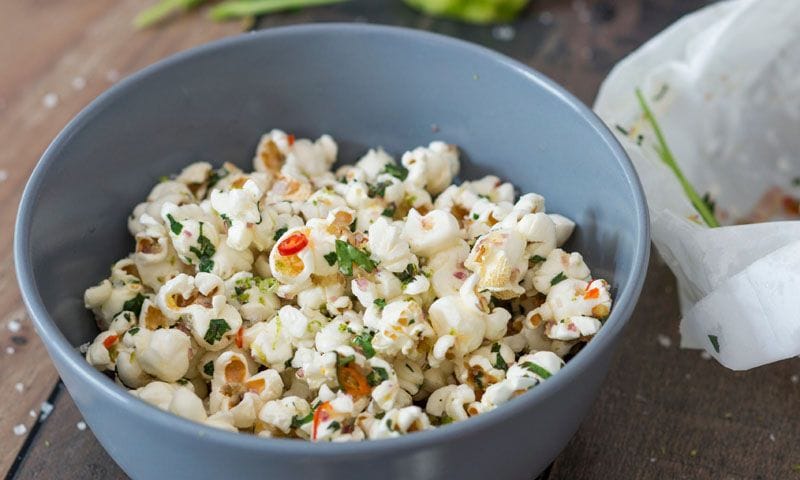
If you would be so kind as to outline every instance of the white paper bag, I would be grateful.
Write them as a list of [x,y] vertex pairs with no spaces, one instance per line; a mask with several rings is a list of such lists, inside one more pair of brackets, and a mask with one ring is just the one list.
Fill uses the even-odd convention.
[[[786,221],[733,226],[737,219],[745,218],[767,191],[780,189],[796,197],[800,192],[796,178],[800,176],[800,0],[733,0],[712,5],[680,20],[619,63],[603,83],[593,109],[612,128],[633,161],[646,191],[651,215],[653,242],[678,279],[683,317],[680,328],[684,348],[703,348],[730,369],[746,369],[800,354],[800,221]],[[726,227],[709,228],[702,224],[677,179],[655,151],[656,139],[634,94],[640,87],[681,169],[700,194],[709,192]]]

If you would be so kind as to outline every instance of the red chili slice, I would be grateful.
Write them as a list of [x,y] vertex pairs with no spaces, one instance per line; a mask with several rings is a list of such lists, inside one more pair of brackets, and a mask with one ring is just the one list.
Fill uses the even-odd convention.
[[115,335],[110,335],[103,340],[103,346],[107,349],[108,349],[114,345],[117,341],[119,336]]
[[599,298],[599,289],[597,288],[592,288],[585,293],[584,298],[584,299],[588,300],[591,299],[595,299]]
[[316,440],[318,428],[320,423],[328,420],[333,412],[333,409],[330,402],[324,402],[318,406],[314,413],[313,418],[312,440]]
[[278,246],[278,252],[283,256],[288,256],[296,254],[305,248],[308,243],[308,238],[302,232],[297,232],[284,239]]
[[289,145],[290,146],[292,146],[294,144],[295,140],[295,136],[294,134],[291,134],[287,135],[287,141]]

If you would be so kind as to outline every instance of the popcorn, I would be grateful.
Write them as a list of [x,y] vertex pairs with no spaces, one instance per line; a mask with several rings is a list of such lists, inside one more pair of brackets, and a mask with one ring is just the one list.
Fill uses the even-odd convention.
[[404,153],[398,163],[383,149],[368,150],[356,163],[330,172],[339,148],[327,134],[314,141],[274,129],[261,137],[249,173],[228,162],[217,168],[206,162],[192,163],[172,178],[158,183],[127,220],[136,244],[133,253],[113,264],[109,277],[84,292],[84,304],[93,312],[101,332],[82,350],[91,366],[110,373],[135,396],[166,411],[215,428],[260,436],[336,442],[395,437],[461,420],[491,410],[546,380],[564,366],[561,358],[599,331],[612,306],[609,284],[593,278],[581,255],[560,250],[576,226],[569,218],[545,211],[545,198],[532,192],[515,199],[514,186],[492,175],[451,186],[461,164],[456,146],[437,141]]

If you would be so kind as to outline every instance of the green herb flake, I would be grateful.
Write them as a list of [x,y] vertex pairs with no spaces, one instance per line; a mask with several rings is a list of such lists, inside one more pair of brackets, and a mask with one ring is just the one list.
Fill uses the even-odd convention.
[[368,272],[374,271],[377,265],[369,256],[365,251],[361,250],[347,242],[337,239],[335,242],[335,251],[339,265],[339,269],[342,274],[349,276],[353,276],[353,264],[357,265]]
[[408,264],[405,270],[401,272],[393,274],[401,281],[403,286],[405,286],[412,281],[418,275],[419,271],[417,266],[413,264]]
[[478,371],[474,376],[474,381],[476,385],[480,390],[484,390],[485,388],[483,381],[483,373],[482,371]]
[[530,262],[535,263],[541,263],[547,260],[546,259],[546,258],[542,256],[538,255],[534,255],[529,258],[529,260]]
[[224,214],[220,214],[220,216],[222,219],[225,225],[230,228],[232,225],[232,221],[230,217],[223,213]]
[[209,273],[213,268],[215,262],[211,259],[216,252],[216,250],[209,238],[203,235],[203,229],[204,223],[200,221],[199,236],[197,242],[200,248],[194,247],[190,247],[190,252],[194,253],[198,258],[198,271]]
[[376,414],[375,413],[374,418],[379,420],[383,419],[386,413],[387,412],[380,412]]
[[615,124],[615,129],[621,133],[626,136],[627,136],[631,133],[626,129],[622,127],[623,126],[617,124],[616,126]]
[[170,224],[170,230],[171,230],[173,234],[178,235],[180,234],[183,228],[183,226],[180,222],[176,221],[174,217],[170,214],[166,214],[167,218]]
[[349,230],[352,232],[355,232],[357,227],[357,219],[354,219],[349,226]]
[[209,177],[208,182],[208,190],[212,189],[221,179],[229,175],[228,170],[223,167],[219,169],[212,171]]
[[186,379],[184,378],[180,378],[182,379],[177,380],[176,384],[177,383],[180,385],[186,385],[190,382]]
[[449,424],[454,422],[454,419],[446,414],[441,417],[440,424],[443,425]]
[[472,219],[477,221],[479,218],[479,214],[475,213],[472,214]]
[[537,364],[532,362],[524,362],[521,366],[526,369],[535,374],[539,376],[543,379],[548,379],[553,375],[549,371]]
[[206,375],[210,376],[214,376],[214,365],[213,361],[209,361],[203,365],[203,371]]
[[562,281],[567,279],[567,277],[564,272],[559,272],[559,274],[552,278],[550,284],[552,286],[556,285]]
[[383,308],[386,306],[386,300],[383,298],[376,298],[373,303],[377,306],[382,309]]
[[353,338],[351,342],[355,347],[359,348],[366,358],[371,358],[375,355],[375,351],[371,343],[374,335],[373,333],[365,329],[362,333]]
[[288,227],[284,226],[275,231],[274,235],[273,236],[273,240],[277,242],[288,230]]
[[139,293],[136,296],[124,302],[122,307],[122,311],[129,311],[139,316],[144,302],[146,298],[143,294]]
[[334,421],[330,423],[327,428],[332,431],[337,431],[341,428],[341,424],[337,421]]
[[372,371],[367,375],[367,381],[369,385],[374,387],[378,385],[383,381],[387,381],[389,377],[387,372],[384,368],[380,367],[373,367]]
[[387,173],[403,181],[407,178],[409,171],[404,166],[392,163],[387,163],[381,173]]
[[796,187],[800,187],[800,176],[796,177],[794,177],[791,182],[792,186]]
[[326,261],[329,265],[329,266],[333,266],[336,263],[337,259],[337,255],[335,251],[333,251],[323,256]]
[[140,330],[140,328],[138,327],[134,327],[130,329],[129,328],[128,332],[131,336],[136,335]]
[[720,348],[718,336],[714,335],[708,335],[708,337],[716,353],[719,354],[720,352]]
[[350,356],[346,356],[338,358],[337,363],[340,366],[345,366],[351,363],[355,360],[355,356],[353,355],[348,355]]
[[368,184],[368,191],[367,193],[370,198],[380,197],[384,197],[386,188],[392,185],[392,182],[386,181],[382,181],[375,184]]
[[396,208],[394,204],[391,204],[381,212],[381,215],[384,216],[392,218],[396,212]]
[[299,417],[296,415],[292,417],[290,428],[299,428],[308,423],[312,421],[314,416],[314,412],[312,409],[307,415],[303,417]]
[[223,319],[211,319],[208,329],[204,336],[204,339],[207,343],[212,345],[218,341],[223,337],[225,333],[231,330],[230,325]]

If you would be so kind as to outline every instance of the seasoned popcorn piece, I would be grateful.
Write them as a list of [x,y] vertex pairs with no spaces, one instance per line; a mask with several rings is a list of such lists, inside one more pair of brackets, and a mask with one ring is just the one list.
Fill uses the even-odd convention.
[[94,287],[87,289],[84,295],[84,303],[86,308],[92,310],[98,325],[102,330],[106,330],[116,315],[123,311],[129,311],[138,315],[143,301],[148,297],[139,277],[134,262],[129,259],[123,259],[112,265],[110,277]]
[[255,181],[249,179],[239,188],[233,188],[227,191],[212,189],[210,196],[211,205],[215,211],[219,213],[228,228],[226,244],[233,249],[239,251],[247,249],[252,242],[254,237],[253,228],[255,224],[261,223],[262,217],[259,207],[259,201],[264,194]]
[[236,307],[244,320],[254,323],[267,320],[273,316],[280,307],[280,301],[274,293],[277,287],[277,283],[274,279],[257,277],[249,272],[240,271],[225,281],[225,286],[228,303]]
[[370,251],[373,257],[378,260],[383,268],[391,272],[399,273],[403,271],[410,265],[418,266],[418,259],[411,251],[408,241],[403,236],[403,222],[393,222],[385,217],[381,217],[374,222],[369,228],[369,239],[368,243]]
[[499,299],[508,299],[520,296],[526,291],[519,285],[528,267],[528,260],[525,254],[526,239],[517,231],[510,229],[498,229],[491,231],[478,239],[464,265],[479,276],[478,289],[487,290]]
[[591,277],[589,269],[584,262],[582,257],[578,252],[568,253],[558,248],[551,251],[547,256],[544,262],[541,262],[534,272],[533,280],[533,284],[536,290],[542,293],[547,294],[553,286],[568,278],[582,280],[587,280]]
[[556,227],[556,241],[557,247],[561,247],[571,236],[575,228],[575,223],[568,218],[558,214],[547,214]]
[[414,432],[425,430],[432,428],[430,421],[424,411],[419,406],[408,406],[403,408],[393,409],[386,412],[379,418],[376,416],[367,414],[359,418],[359,424],[366,433],[367,438],[373,439],[388,438],[395,437]]
[[428,398],[426,405],[426,412],[431,415],[442,418],[446,416],[452,421],[466,420],[469,416],[465,406],[475,401],[475,394],[471,388],[467,385],[461,385],[448,385],[440,388],[433,392]]
[[284,384],[279,374],[274,370],[265,370],[251,376],[245,357],[241,353],[225,352],[214,361],[214,373],[211,384],[211,391],[209,399],[209,412],[228,411],[233,415],[233,424],[238,428],[248,428],[254,426],[258,414],[265,402],[279,398],[283,392]]
[[425,318],[425,314],[419,303],[413,300],[397,300],[389,302],[383,307],[373,304],[368,307],[363,318],[364,324],[376,332],[372,342],[374,349],[382,355],[389,357],[401,354],[412,359],[424,357],[425,352],[420,349],[420,343],[424,344],[426,340],[434,336],[434,330]]
[[168,383],[176,382],[187,374],[190,361],[190,337],[182,331],[177,329],[160,329],[153,331],[141,328],[134,334],[126,335],[126,339],[132,344],[136,362],[143,372]]
[[429,257],[456,244],[462,237],[457,220],[451,213],[440,210],[434,210],[422,216],[416,209],[410,209],[404,230],[404,236],[408,241],[412,251],[418,255]]
[[143,387],[130,391],[131,394],[161,409],[194,421],[201,422],[205,422],[207,417],[205,409],[202,402],[194,393],[191,389],[191,384],[182,385],[156,381],[150,383]]
[[458,173],[460,167],[458,147],[438,141],[433,141],[426,147],[419,147],[403,154],[401,162],[408,171],[407,182],[417,186],[426,188],[433,195],[440,193],[447,188]]
[[275,436],[279,432],[284,435],[289,435],[291,431],[311,422],[313,419],[313,413],[309,404],[305,399],[295,396],[287,396],[280,399],[268,401],[264,405],[259,412],[258,416],[259,420],[265,424],[267,433],[262,436]]

